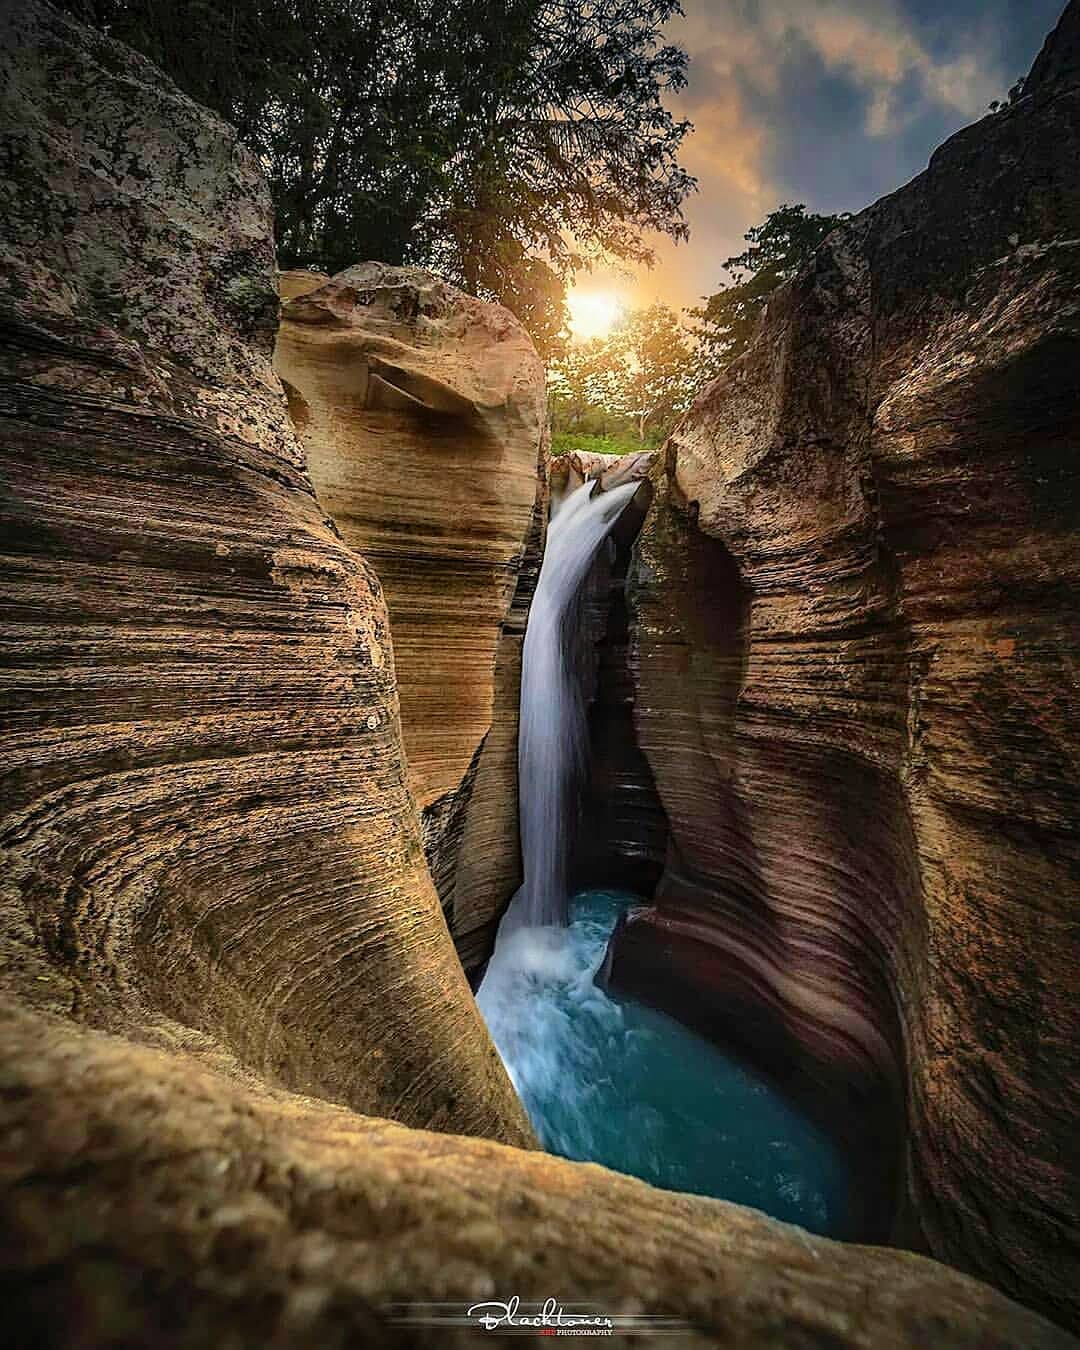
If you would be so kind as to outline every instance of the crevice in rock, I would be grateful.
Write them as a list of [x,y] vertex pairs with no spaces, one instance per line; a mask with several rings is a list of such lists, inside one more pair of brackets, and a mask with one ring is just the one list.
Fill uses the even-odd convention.
[[668,824],[647,759],[638,744],[633,718],[634,688],[629,665],[630,634],[626,590],[634,542],[644,520],[653,491],[645,482],[623,513],[600,554],[583,589],[583,619],[578,628],[583,642],[592,646],[592,661],[581,663],[589,680],[589,774],[582,796],[578,836],[570,867],[571,890],[615,887],[650,897],[662,873],[668,838]]
[[467,818],[480,762],[488,736],[484,735],[459,786],[444,794],[420,813],[422,839],[426,860],[448,924],[452,926],[455,882]]
[[[646,528],[637,542],[629,575],[629,647],[637,737],[671,827],[654,906],[636,911],[613,938],[605,975],[610,987],[674,1015],[769,1079],[838,1143],[851,1166],[853,1181],[846,1236],[860,1240],[886,1240],[892,1231],[905,1133],[904,1046],[895,997],[897,959],[910,898],[916,891],[910,821],[895,779],[868,760],[805,736],[801,724],[790,739],[755,713],[754,675],[747,665],[751,596],[730,549],[696,527],[696,504],[682,501],[670,481],[661,480]],[[862,859],[858,877],[844,863],[851,855]]]

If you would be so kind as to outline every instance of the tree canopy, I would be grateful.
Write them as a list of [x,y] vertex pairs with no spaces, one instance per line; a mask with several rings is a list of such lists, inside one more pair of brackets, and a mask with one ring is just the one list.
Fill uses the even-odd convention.
[[640,443],[659,443],[691,401],[696,389],[697,366],[692,338],[669,308],[659,303],[627,313],[608,336],[572,346],[550,367],[549,380],[554,433],[563,448],[571,448],[568,437],[576,442],[601,436],[625,450],[633,437]]
[[651,258],[645,232],[687,235],[680,206],[694,183],[677,161],[688,123],[674,119],[663,98],[685,84],[686,54],[662,40],[662,26],[680,10],[678,0],[185,0],[65,0],[68,8],[149,56],[190,95],[231,121],[265,165],[274,198],[280,263],[336,271],[362,258],[430,265],[476,294],[500,298],[530,325],[543,345],[563,327],[562,279],[601,254],[638,262]]
[[745,351],[768,298],[778,286],[795,275],[829,232],[849,216],[845,213],[834,215],[809,213],[804,204],[783,204],[745,234],[748,249],[725,260],[722,265],[732,280],[706,299],[705,306],[688,311],[697,322],[695,331],[699,345],[699,357],[706,374],[714,374]]
[[684,326],[666,305],[658,304],[628,313],[607,337],[572,345],[549,365],[549,386],[555,447],[561,449],[596,448],[601,442],[614,453],[633,448],[633,441],[656,444],[665,437],[702,387],[746,348],[768,298],[780,284],[794,276],[823,240],[847,215],[821,215],[808,212],[805,206],[784,204],[746,232],[747,249],[723,262],[732,280],[698,308],[687,311],[693,323]]

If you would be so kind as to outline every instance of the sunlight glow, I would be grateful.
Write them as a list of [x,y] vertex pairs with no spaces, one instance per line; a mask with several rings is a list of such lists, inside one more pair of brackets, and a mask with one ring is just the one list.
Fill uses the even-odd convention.
[[570,329],[573,337],[583,341],[606,336],[623,314],[623,305],[615,294],[609,291],[583,291],[573,290],[568,294],[566,303],[570,316]]

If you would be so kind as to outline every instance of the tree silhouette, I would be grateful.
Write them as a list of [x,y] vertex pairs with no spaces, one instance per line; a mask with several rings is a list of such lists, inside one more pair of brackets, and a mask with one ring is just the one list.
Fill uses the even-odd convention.
[[740,355],[748,345],[767,300],[778,286],[795,275],[830,231],[850,216],[809,213],[804,204],[783,205],[768,215],[762,223],[749,229],[744,237],[749,246],[743,253],[728,258],[721,265],[733,279],[707,298],[704,306],[687,311],[697,322],[698,351],[704,377],[711,377]]
[[640,262],[653,256],[643,233],[687,234],[680,206],[694,182],[678,164],[679,146],[688,128],[664,107],[665,94],[685,84],[686,53],[662,40],[662,26],[680,10],[678,0],[185,0],[66,0],[67,7],[150,57],[193,97],[231,121],[265,165],[274,198],[280,264],[336,271],[362,258],[431,265],[475,294],[500,298],[550,347],[563,325],[562,281],[601,254]]

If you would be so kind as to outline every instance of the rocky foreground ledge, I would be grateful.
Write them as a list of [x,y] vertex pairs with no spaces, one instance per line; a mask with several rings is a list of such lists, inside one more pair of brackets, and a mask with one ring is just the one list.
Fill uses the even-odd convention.
[[71,1347],[160,1346],[476,1346],[485,1335],[520,1346],[520,1337],[462,1328],[399,1326],[389,1306],[448,1303],[459,1313],[484,1300],[587,1302],[611,1316],[679,1319],[681,1332],[613,1337],[615,1344],[890,1350],[968,1347],[973,1350],[1068,1350],[1073,1338],[985,1286],[925,1258],[893,1251],[837,1244],[724,1202],[660,1191],[602,1169],[479,1140],[418,1131],[252,1083],[242,1084],[188,1059],[21,1012],[7,1012],[0,1023],[4,1043],[1,1182],[8,1315],[22,1318],[33,1343]]
[[253,163],[229,129],[184,98],[149,64],[33,1],[0,18],[0,323],[0,451],[6,488],[0,523],[6,569],[0,990],[0,1213],[6,1329],[27,1344],[71,1347],[473,1344],[476,1332],[397,1326],[387,1304],[512,1298],[594,1300],[610,1312],[684,1318],[690,1343],[757,1347],[1067,1347],[1067,1335],[980,1283],[917,1256],[827,1243],[728,1204],[655,1191],[641,1183],[478,1136],[528,1145],[532,1137],[468,993],[426,868],[404,761],[391,640],[378,579],[338,535],[315,497],[269,360],[277,308],[267,195]]

